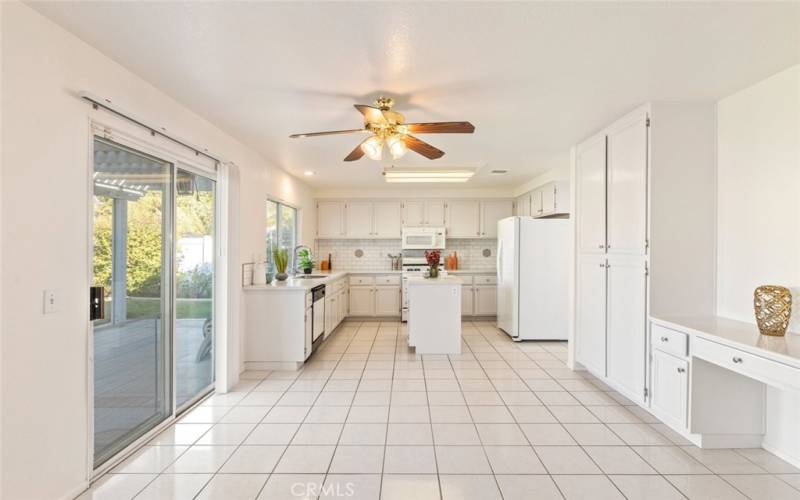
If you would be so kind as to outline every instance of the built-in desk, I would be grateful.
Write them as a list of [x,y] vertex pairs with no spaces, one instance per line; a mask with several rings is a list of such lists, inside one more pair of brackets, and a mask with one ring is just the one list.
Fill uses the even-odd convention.
[[765,394],[767,385],[788,391],[800,391],[800,335],[788,334],[783,337],[761,336],[756,325],[714,316],[701,317],[651,317],[650,335],[651,359],[650,408],[653,413],[697,445],[705,448],[740,447],[761,447],[765,432],[766,407]]

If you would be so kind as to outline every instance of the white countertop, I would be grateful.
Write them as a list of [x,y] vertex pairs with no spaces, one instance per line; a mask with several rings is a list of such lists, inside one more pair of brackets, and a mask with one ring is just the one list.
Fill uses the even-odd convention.
[[346,271],[337,271],[323,271],[311,273],[313,275],[323,275],[326,277],[313,279],[298,279],[291,277],[283,282],[275,280],[265,285],[253,285],[242,287],[246,291],[306,291],[323,284],[327,284],[340,278],[346,277],[349,273]]
[[420,285],[433,286],[460,285],[464,282],[459,278],[454,276],[440,276],[437,278],[427,278],[420,276],[410,276],[408,279],[408,286],[415,286]]
[[495,275],[497,271],[493,270],[478,270],[460,269],[455,270],[447,270],[446,272],[449,274],[484,274]]
[[757,325],[717,316],[699,316],[695,317],[665,316],[657,317],[651,316],[651,321],[662,326],[687,332],[712,341],[736,347],[753,354],[777,360],[800,368],[800,334],[787,333],[782,337],[760,335]]

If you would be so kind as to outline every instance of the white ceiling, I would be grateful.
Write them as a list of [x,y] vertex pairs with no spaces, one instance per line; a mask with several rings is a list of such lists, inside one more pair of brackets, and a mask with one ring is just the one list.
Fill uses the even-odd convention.
[[[406,166],[482,167],[467,187],[511,187],[567,160],[568,147],[617,116],[646,100],[715,100],[799,62],[800,3],[422,3],[56,2],[32,3],[36,9],[262,153],[266,159],[300,177],[306,169],[319,174],[305,180],[318,187],[383,186],[379,164],[366,158],[354,163],[341,162],[362,136],[356,135],[289,140],[290,133],[361,127],[361,117],[351,106],[355,103],[370,104],[380,93],[394,97],[408,121],[470,120],[476,127],[475,135],[426,135],[421,137],[448,153],[434,162],[412,153],[394,164]],[[488,175],[490,169],[509,169],[506,176]]]

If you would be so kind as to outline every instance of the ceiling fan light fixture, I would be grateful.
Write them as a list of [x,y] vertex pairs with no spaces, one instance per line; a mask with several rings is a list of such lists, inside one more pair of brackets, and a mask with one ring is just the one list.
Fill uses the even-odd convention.
[[401,135],[393,135],[387,139],[386,143],[390,153],[393,159],[398,159],[404,156],[407,152],[407,147]]
[[361,144],[361,149],[369,158],[373,160],[380,161],[382,158],[383,140],[376,136],[374,136],[369,138]]

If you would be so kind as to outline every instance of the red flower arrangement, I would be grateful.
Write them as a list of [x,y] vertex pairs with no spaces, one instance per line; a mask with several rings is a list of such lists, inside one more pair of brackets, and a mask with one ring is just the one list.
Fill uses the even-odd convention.
[[429,266],[433,267],[434,266],[438,266],[440,261],[440,250],[429,250],[431,251],[425,250],[425,256],[426,260]]

